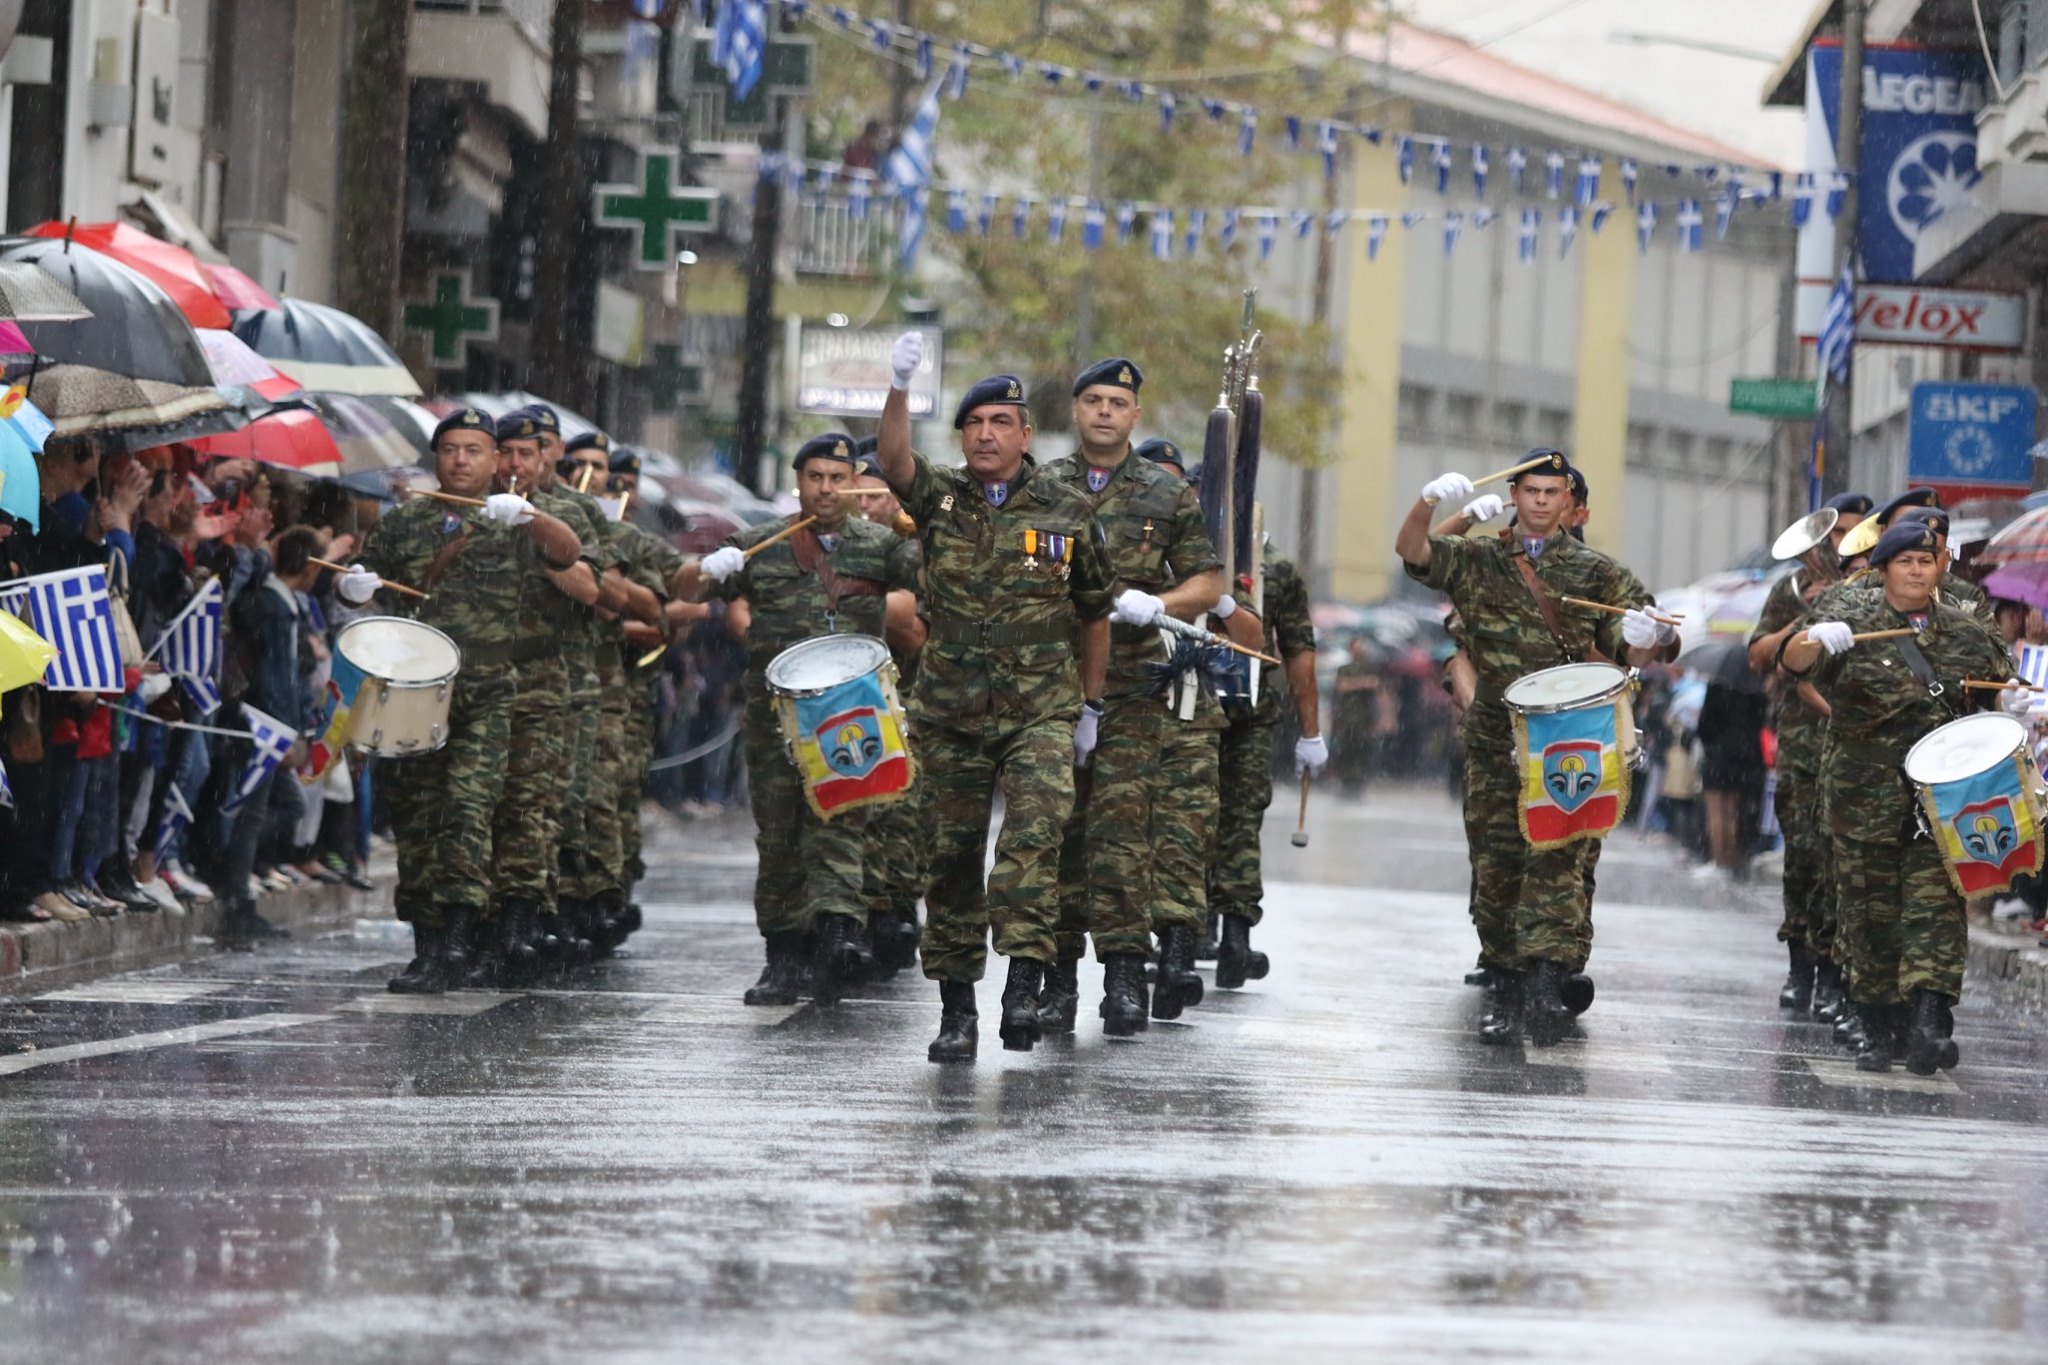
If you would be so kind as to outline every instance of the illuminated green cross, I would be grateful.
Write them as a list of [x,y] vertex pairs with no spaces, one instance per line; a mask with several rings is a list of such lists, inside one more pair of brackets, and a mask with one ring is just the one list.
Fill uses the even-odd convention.
[[673,153],[646,151],[642,152],[640,185],[614,184],[596,186],[594,222],[599,228],[632,229],[637,233],[635,257],[637,267],[643,270],[666,270],[672,267],[671,246],[675,232],[701,233],[711,231],[718,192],[707,188],[677,186],[674,181],[676,157]]
[[471,299],[468,274],[443,273],[435,276],[432,302],[407,304],[404,310],[404,327],[429,335],[431,357],[437,368],[466,368],[468,339],[495,341],[499,334],[499,305],[495,299]]

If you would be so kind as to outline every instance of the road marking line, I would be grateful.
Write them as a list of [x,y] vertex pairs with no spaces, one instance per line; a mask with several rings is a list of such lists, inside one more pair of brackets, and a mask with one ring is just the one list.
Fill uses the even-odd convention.
[[473,1016],[520,997],[524,993],[507,993],[483,991],[464,991],[440,995],[400,995],[388,993],[361,996],[336,1006],[336,1013],[385,1014],[427,1016]]
[[331,1016],[275,1013],[240,1019],[215,1021],[197,1025],[92,1042],[66,1045],[0,1057],[0,1075],[8,1075],[69,1061],[169,1047],[329,1020]]
[[1811,1072],[1824,1084],[1840,1088],[1890,1089],[1910,1092],[1952,1094],[1960,1093],[1960,1089],[1951,1077],[1942,1073],[1929,1077],[1897,1072],[1869,1073],[1858,1071],[1853,1062],[1811,1057],[1804,1059]]
[[75,1003],[136,1004],[175,1004],[220,993],[230,988],[227,983],[207,981],[172,980],[124,980],[115,979],[80,985],[35,997],[36,1000]]

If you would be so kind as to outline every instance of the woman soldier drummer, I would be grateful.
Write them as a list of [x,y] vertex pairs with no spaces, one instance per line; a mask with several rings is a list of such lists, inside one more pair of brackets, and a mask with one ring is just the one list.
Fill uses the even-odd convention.
[[[1912,744],[1993,693],[1965,690],[1964,678],[2001,682],[2012,677],[2007,652],[1991,631],[1973,616],[1934,597],[1945,564],[1935,531],[1919,521],[1903,521],[1887,530],[1869,556],[1883,591],[1848,596],[1834,619],[1821,620],[1785,642],[1779,663],[1794,678],[1810,678],[1830,707],[1832,734],[1820,779],[1826,790],[1836,890],[1841,903],[1837,946],[1863,1035],[1856,1045],[1856,1066],[1881,1073],[1900,1057],[1917,1075],[1956,1065],[1950,1009],[1960,997],[1967,938],[1963,902],[1952,886],[1936,840],[1919,836],[1915,796],[1900,770]],[[1913,634],[1870,639],[1870,632],[1909,631]]]

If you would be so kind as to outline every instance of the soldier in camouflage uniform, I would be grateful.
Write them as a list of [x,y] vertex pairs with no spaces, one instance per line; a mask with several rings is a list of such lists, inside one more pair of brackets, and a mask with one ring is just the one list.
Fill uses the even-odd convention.
[[[1677,654],[1676,632],[1640,608],[1654,599],[1627,568],[1568,535],[1565,525],[1575,506],[1570,464],[1558,451],[1536,451],[1552,462],[1510,481],[1518,525],[1500,537],[1430,535],[1430,516],[1437,501],[1470,497],[1473,485],[1461,474],[1445,474],[1429,483],[1401,526],[1395,546],[1410,577],[1447,592],[1462,622],[1479,685],[1462,729],[1466,746],[1465,819],[1473,873],[1472,910],[1489,979],[1479,1037],[1488,1042],[1513,1041],[1525,1011],[1531,1039],[1540,1046],[1555,1045],[1569,1028],[1572,1012],[1564,1000],[1568,977],[1582,973],[1592,941],[1584,854],[1575,844],[1532,850],[1519,828],[1519,774],[1510,713],[1501,694],[1523,674],[1600,655],[1629,665],[1668,660]],[[1551,599],[1573,596],[1629,609],[1622,617],[1556,602],[1554,629],[1524,573]]]
[[[380,791],[388,795],[400,856],[396,912],[414,926],[415,957],[391,986],[395,992],[438,992],[463,979],[470,922],[489,906],[491,817],[509,755],[516,666],[537,654],[517,637],[525,581],[536,565],[567,571],[578,561],[581,545],[573,529],[513,493],[491,495],[481,509],[466,509],[425,497],[402,503],[381,519],[366,538],[359,565],[339,579],[336,590],[351,604],[367,602],[387,577],[429,593],[425,601],[403,597],[394,607],[446,632],[463,652],[444,747],[434,753],[380,764]],[[441,489],[467,498],[488,494],[496,466],[495,422],[477,409],[462,409],[441,421],[433,438]]]
[[744,735],[759,858],[755,895],[756,921],[766,941],[767,962],[761,978],[745,996],[748,1004],[787,1004],[795,1001],[808,938],[814,937],[817,1003],[831,1005],[866,963],[864,857],[870,807],[845,808],[823,821],[811,810],[785,743],[764,671],[777,654],[805,640],[837,632],[882,636],[889,593],[915,587],[915,564],[907,543],[880,526],[850,515],[851,501],[838,495],[853,483],[854,438],[835,432],[804,443],[794,460],[803,513],[817,522],[748,559],[744,551],[788,528],[786,523],[770,523],[737,532],[721,549],[684,568],[679,585],[684,596],[699,601],[708,589],[728,600],[746,598],[750,611]]
[[[1784,643],[1780,664],[1793,677],[1810,676],[1833,712],[1824,774],[1840,914],[1837,943],[1863,1030],[1855,1055],[1858,1069],[1882,1072],[1900,1055],[1917,1075],[1956,1065],[1950,1010],[1961,994],[1967,934],[1962,898],[1954,891],[1936,841],[1920,834],[1916,792],[1900,768],[1912,744],[1990,695],[1964,689],[1964,678],[2002,682],[2012,675],[2003,641],[1973,616],[1935,598],[1946,556],[1931,526],[1902,517],[1881,537],[1870,558],[1882,587],[1875,593],[1861,593]],[[1856,634],[1904,628],[1917,632],[1910,638],[1857,641]]]
[[[934,1062],[972,1061],[978,1044],[974,984],[983,974],[991,924],[997,951],[1010,958],[1000,1029],[1005,1048],[1028,1051],[1040,1037],[1039,995],[1044,967],[1055,959],[1059,840],[1074,799],[1073,763],[1093,745],[1106,667],[1111,584],[1099,528],[1087,503],[1037,468],[1028,451],[1031,432],[1022,383],[1009,375],[982,380],[966,391],[955,414],[966,465],[938,468],[911,450],[907,385],[923,359],[922,337],[908,332],[892,348],[892,387],[882,413],[877,458],[884,477],[919,527],[924,555],[926,637],[915,696],[918,754],[934,820],[922,956],[925,976],[939,982],[943,1016],[927,1057]],[[1007,801],[992,872],[983,880],[994,795],[999,785]],[[1109,969],[1142,985],[1142,947],[1109,963]]]
[[[1219,558],[1209,540],[1194,489],[1155,463],[1131,457],[1130,434],[1141,415],[1142,370],[1125,357],[1101,361],[1076,376],[1072,408],[1081,450],[1044,470],[1087,504],[1106,534],[1111,574],[1120,591],[1111,619],[1111,656],[1097,744],[1075,779],[1076,799],[1063,836],[1060,863],[1059,957],[1050,994],[1063,1023],[1074,1014],[1072,983],[1090,935],[1099,961],[1150,953],[1154,928],[1160,931],[1162,968],[1151,1013],[1171,1019],[1202,998],[1202,983],[1194,964],[1195,943],[1206,927],[1206,914],[1192,888],[1178,903],[1160,898],[1153,834],[1153,802],[1165,779],[1160,766],[1180,724],[1157,693],[1155,669],[1170,657],[1154,621],[1163,614],[1190,621],[1218,607],[1226,595]],[[1106,975],[1101,1012],[1108,1032],[1121,1035],[1142,1030],[1147,1016],[1143,973]],[[1191,743],[1203,767],[1221,716],[1213,713],[1201,723],[1213,738]],[[1199,861],[1179,874],[1199,879]],[[1207,804],[1213,781],[1200,783]]]

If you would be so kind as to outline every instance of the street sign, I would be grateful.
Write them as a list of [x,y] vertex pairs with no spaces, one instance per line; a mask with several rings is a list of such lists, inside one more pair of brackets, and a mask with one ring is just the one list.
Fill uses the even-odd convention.
[[1913,484],[1932,484],[1950,504],[1965,497],[2027,490],[2031,485],[2032,461],[2029,453],[2035,442],[2036,396],[2026,387],[1928,381],[1914,385],[1910,413],[1908,479]]
[[635,232],[635,265],[640,270],[665,271],[674,267],[673,242],[676,233],[703,233],[712,230],[720,192],[707,188],[676,185],[677,154],[671,150],[641,149],[638,184],[605,184],[595,187],[593,223],[600,228],[630,229]]
[[1785,420],[1813,420],[1818,413],[1817,385],[1815,380],[1771,378],[1733,378],[1731,382],[1729,411]]
[[[798,409],[803,412],[827,415],[878,417],[891,385],[890,353],[894,342],[906,329],[898,327],[842,328],[805,326],[798,350]],[[918,327],[925,340],[925,359],[912,377],[908,393],[910,413],[915,420],[931,417],[937,411],[942,371],[942,330],[935,327]]]
[[406,303],[403,315],[404,328],[427,335],[431,359],[437,369],[466,369],[469,340],[495,342],[499,335],[499,304],[495,299],[471,297],[469,273],[440,273],[433,277],[433,295],[430,301]]

